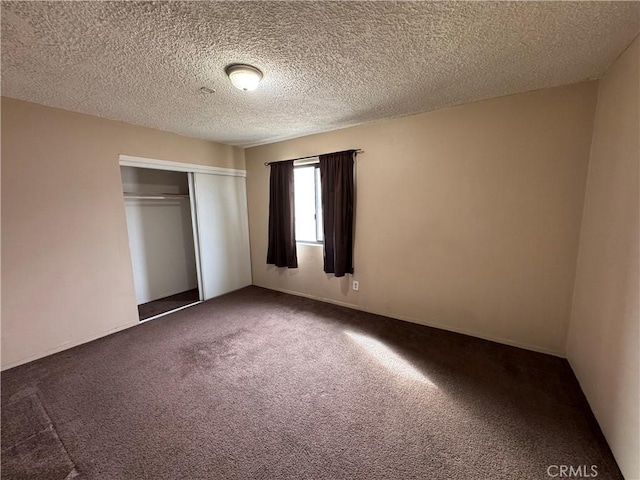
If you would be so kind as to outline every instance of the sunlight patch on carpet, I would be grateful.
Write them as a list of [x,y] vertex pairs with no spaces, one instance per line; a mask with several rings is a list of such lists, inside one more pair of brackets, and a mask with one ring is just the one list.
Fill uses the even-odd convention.
[[411,380],[419,382],[432,387],[438,387],[432,382],[421,372],[386,345],[377,339],[358,333],[350,331],[345,331],[346,335],[373,357],[382,365],[390,371],[398,376]]

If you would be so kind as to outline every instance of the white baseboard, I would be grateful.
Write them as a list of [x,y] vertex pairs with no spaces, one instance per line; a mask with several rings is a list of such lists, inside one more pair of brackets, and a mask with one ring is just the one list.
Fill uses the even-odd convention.
[[98,339],[125,329],[133,327],[140,323],[136,321],[135,323],[130,323],[119,326],[85,338],[76,341],[66,342],[50,349],[48,349],[43,352],[25,357],[21,359],[2,366],[2,371],[51,355]]
[[[522,343],[506,339],[484,335],[462,329],[451,327],[442,323],[425,321],[425,320],[363,308],[358,305],[285,289],[274,288],[261,285],[255,285],[263,288],[297,296],[308,298],[369,313],[427,326],[470,336],[536,352],[556,356],[562,358],[567,358],[564,353],[558,352],[541,347]],[[25,357],[19,360],[2,366],[2,371],[60,352],[106,336],[119,331],[139,325],[145,322],[135,322],[122,325],[85,338],[72,342],[67,342],[43,352]],[[155,317],[146,320],[151,320]]]
[[511,346],[562,358],[566,358],[566,354],[538,346],[522,343],[507,339],[485,335],[436,322],[405,316],[394,314],[387,312],[368,309],[363,308],[358,305],[337,301],[332,299],[290,290],[270,287],[256,284],[256,286],[293,295],[312,299],[349,308],[356,310],[417,324],[466,335]]

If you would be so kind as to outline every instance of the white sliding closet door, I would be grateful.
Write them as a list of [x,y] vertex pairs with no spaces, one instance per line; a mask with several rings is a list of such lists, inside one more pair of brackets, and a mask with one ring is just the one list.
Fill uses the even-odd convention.
[[246,178],[238,176],[193,173],[198,239],[198,245],[200,253],[200,269],[203,299],[207,300],[251,284],[251,276],[246,189]]

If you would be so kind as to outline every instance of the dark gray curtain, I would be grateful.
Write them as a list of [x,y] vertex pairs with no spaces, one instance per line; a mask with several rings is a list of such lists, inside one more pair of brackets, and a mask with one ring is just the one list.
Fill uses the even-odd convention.
[[270,166],[270,190],[269,213],[269,224],[267,264],[273,264],[278,267],[298,268],[295,234],[294,201],[294,184],[293,161],[274,162]]
[[324,272],[329,273],[334,273],[336,277],[341,277],[348,273],[353,273],[353,242],[354,220],[354,151],[349,151],[320,155],[320,166],[322,197],[324,240]]

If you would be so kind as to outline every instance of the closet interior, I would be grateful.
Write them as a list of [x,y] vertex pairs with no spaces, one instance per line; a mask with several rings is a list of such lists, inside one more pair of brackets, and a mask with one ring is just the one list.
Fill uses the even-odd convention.
[[127,225],[137,304],[140,321],[147,320],[159,315],[199,302],[202,298],[198,277],[198,259],[194,233],[195,227],[194,206],[191,192],[189,173],[127,166],[121,166],[121,172]]

